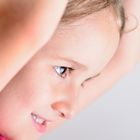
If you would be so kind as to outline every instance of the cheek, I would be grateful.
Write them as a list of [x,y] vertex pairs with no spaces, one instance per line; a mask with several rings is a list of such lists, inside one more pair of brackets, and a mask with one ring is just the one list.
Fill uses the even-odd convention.
[[[10,111],[9,106],[10,106],[14,109],[13,111],[17,112],[17,110],[22,110],[24,109],[29,110],[33,108],[34,108],[34,106],[39,104],[39,102],[43,101],[44,97],[46,100],[46,98],[43,93],[46,93],[47,95],[47,92],[43,83],[45,83],[41,77],[40,79],[39,70],[35,66],[37,65],[28,65],[22,69],[11,81],[6,87],[0,94],[0,107],[3,106],[5,106],[2,108],[6,108],[8,111],[8,112]],[[11,112],[10,114],[12,114]]]
[[47,72],[45,63],[43,63],[43,60],[39,60],[42,58],[35,57],[21,70],[15,78],[12,83],[13,83],[11,87],[14,89],[12,90],[16,89],[18,101],[20,101],[21,102],[23,107],[26,108],[35,108],[35,109],[39,106],[43,106],[43,104],[45,105],[50,103],[52,96],[49,83],[49,79],[47,75],[48,74]]
[[13,93],[10,89],[10,85],[8,86],[0,93],[0,132],[2,132],[1,130],[5,130],[10,132],[14,132],[14,131],[19,129],[19,131],[22,125],[22,128],[26,127],[25,117],[27,112],[28,112],[28,110],[24,108],[22,104],[23,100],[19,100],[17,95],[15,94],[15,90]]

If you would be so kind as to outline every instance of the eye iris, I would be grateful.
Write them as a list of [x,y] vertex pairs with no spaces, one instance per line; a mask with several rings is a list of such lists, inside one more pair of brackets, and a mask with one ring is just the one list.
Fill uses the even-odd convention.
[[66,72],[67,68],[65,67],[61,67],[57,66],[56,69],[57,73],[60,74],[64,74]]

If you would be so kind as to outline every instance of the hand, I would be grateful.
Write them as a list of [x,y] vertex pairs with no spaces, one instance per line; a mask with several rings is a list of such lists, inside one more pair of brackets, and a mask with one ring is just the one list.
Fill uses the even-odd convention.
[[26,0],[22,1],[16,0],[7,0],[0,2],[0,57],[0,92],[6,85],[16,74],[31,58],[42,46],[49,40],[56,28],[59,22],[67,4],[68,0],[62,0],[58,2],[57,0]]

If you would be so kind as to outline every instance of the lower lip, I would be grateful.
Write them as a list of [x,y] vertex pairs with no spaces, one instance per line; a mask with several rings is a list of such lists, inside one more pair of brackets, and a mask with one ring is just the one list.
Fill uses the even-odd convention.
[[[44,125],[40,125],[36,123],[34,119],[32,119],[33,124],[39,133],[45,133],[47,128],[47,123]],[[1,139],[0,138],[0,140],[1,140]]]

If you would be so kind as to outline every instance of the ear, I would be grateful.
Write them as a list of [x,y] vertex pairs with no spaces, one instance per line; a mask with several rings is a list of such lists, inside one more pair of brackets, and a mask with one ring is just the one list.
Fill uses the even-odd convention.
[[[97,97],[101,95],[112,88],[122,77],[127,76],[127,74],[131,72],[134,68],[140,61],[140,43],[138,37],[139,39],[140,34],[139,29],[135,29],[137,30],[135,31],[123,34],[119,45],[117,50],[111,61],[108,64],[103,70],[101,73],[101,75],[93,80],[92,85],[90,85],[90,91],[95,91]],[[135,41],[135,46],[134,44]]]

